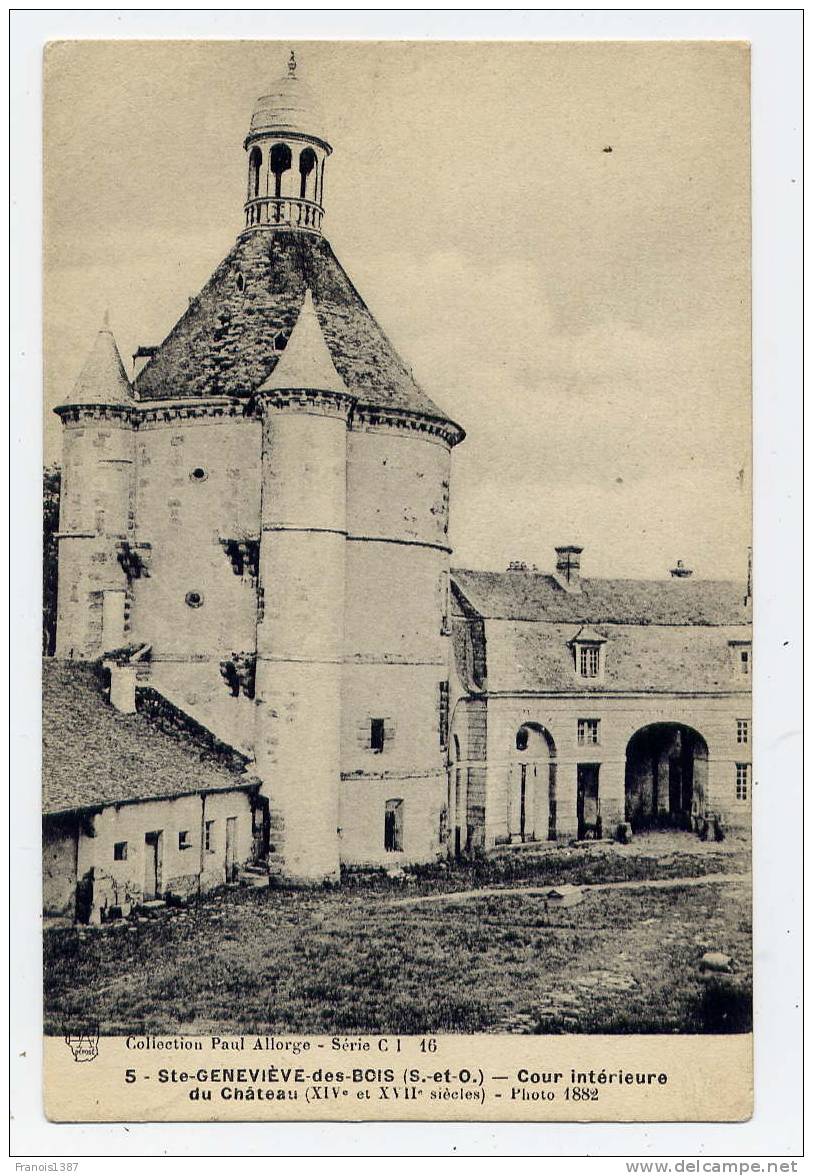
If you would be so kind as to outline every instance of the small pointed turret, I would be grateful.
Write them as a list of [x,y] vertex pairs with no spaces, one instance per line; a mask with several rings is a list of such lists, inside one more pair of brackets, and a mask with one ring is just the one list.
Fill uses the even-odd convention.
[[326,392],[346,396],[352,395],[334,364],[315,310],[311,290],[308,288],[297,320],[284,351],[273,370],[260,387],[259,392],[273,392],[299,390]]
[[103,323],[72,391],[63,403],[67,406],[102,405],[131,407],[135,400],[116,343],[109,325],[109,313],[105,312]]

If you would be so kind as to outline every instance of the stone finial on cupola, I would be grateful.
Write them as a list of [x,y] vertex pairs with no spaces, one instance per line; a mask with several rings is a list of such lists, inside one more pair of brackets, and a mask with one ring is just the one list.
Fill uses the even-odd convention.
[[286,72],[257,100],[244,146],[248,154],[248,179],[244,231],[292,229],[315,233],[321,232],[325,162],[332,149],[324,133],[324,120],[318,103],[300,75],[295,54],[291,49]]
[[110,327],[108,313],[105,314],[102,325],[72,391],[57,409],[89,406],[132,407],[134,403],[132,388],[127,378],[120,354]]
[[274,368],[259,389],[258,393],[305,392],[325,393],[352,400],[352,395],[334,364],[316,313],[310,289],[306,289],[300,313],[286,346]]

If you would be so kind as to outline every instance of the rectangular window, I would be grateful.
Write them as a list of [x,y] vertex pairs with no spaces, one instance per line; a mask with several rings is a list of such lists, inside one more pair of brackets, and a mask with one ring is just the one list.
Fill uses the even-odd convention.
[[449,701],[449,681],[441,681],[438,686],[438,708],[439,740],[440,746],[443,750],[448,746]]
[[127,855],[128,843],[125,841],[114,844],[113,857],[115,861],[127,861]]
[[750,782],[750,771],[751,765],[746,763],[736,763],[736,799],[740,801],[748,801]]
[[383,751],[385,740],[385,720],[382,718],[370,718],[370,747],[373,752],[379,753]]
[[751,653],[750,648],[742,648],[739,652],[740,670],[742,674],[748,675],[750,672],[750,661]]
[[205,821],[205,848],[206,852],[213,852],[215,847],[214,842],[214,831],[215,821]]
[[750,740],[749,720],[745,719],[736,719],[737,739],[737,744],[748,744]]
[[600,725],[600,720],[596,719],[577,719],[577,741],[579,745],[598,745],[600,741],[599,735]]
[[599,657],[600,651],[598,646],[586,645],[581,645],[579,648],[579,671],[581,676],[587,678],[593,678],[598,676],[599,670]]
[[179,831],[178,838],[178,847],[180,851],[191,847],[190,835],[188,830]]
[[386,852],[403,852],[403,801],[399,799],[386,800],[385,809],[384,832],[384,848]]

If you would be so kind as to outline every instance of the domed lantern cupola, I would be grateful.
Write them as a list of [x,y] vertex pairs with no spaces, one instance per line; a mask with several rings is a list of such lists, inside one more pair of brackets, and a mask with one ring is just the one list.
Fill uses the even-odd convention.
[[257,100],[244,146],[248,154],[248,183],[245,207],[245,231],[272,229],[295,229],[320,233],[323,214],[323,194],[325,162],[332,149],[324,134],[323,117],[311,91],[298,75],[295,55],[292,49],[286,74],[271,86],[268,92]]

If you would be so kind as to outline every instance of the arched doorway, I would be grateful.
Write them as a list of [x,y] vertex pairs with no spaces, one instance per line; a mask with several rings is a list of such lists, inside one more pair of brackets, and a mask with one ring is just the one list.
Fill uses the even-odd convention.
[[707,779],[708,748],[704,738],[694,729],[679,723],[655,723],[640,729],[630,739],[626,749],[625,794],[626,819],[637,829],[668,826],[690,829],[704,814]]
[[509,838],[512,843],[556,838],[556,748],[551,734],[540,724],[529,722],[522,725],[516,733],[513,758],[509,768],[507,817]]

